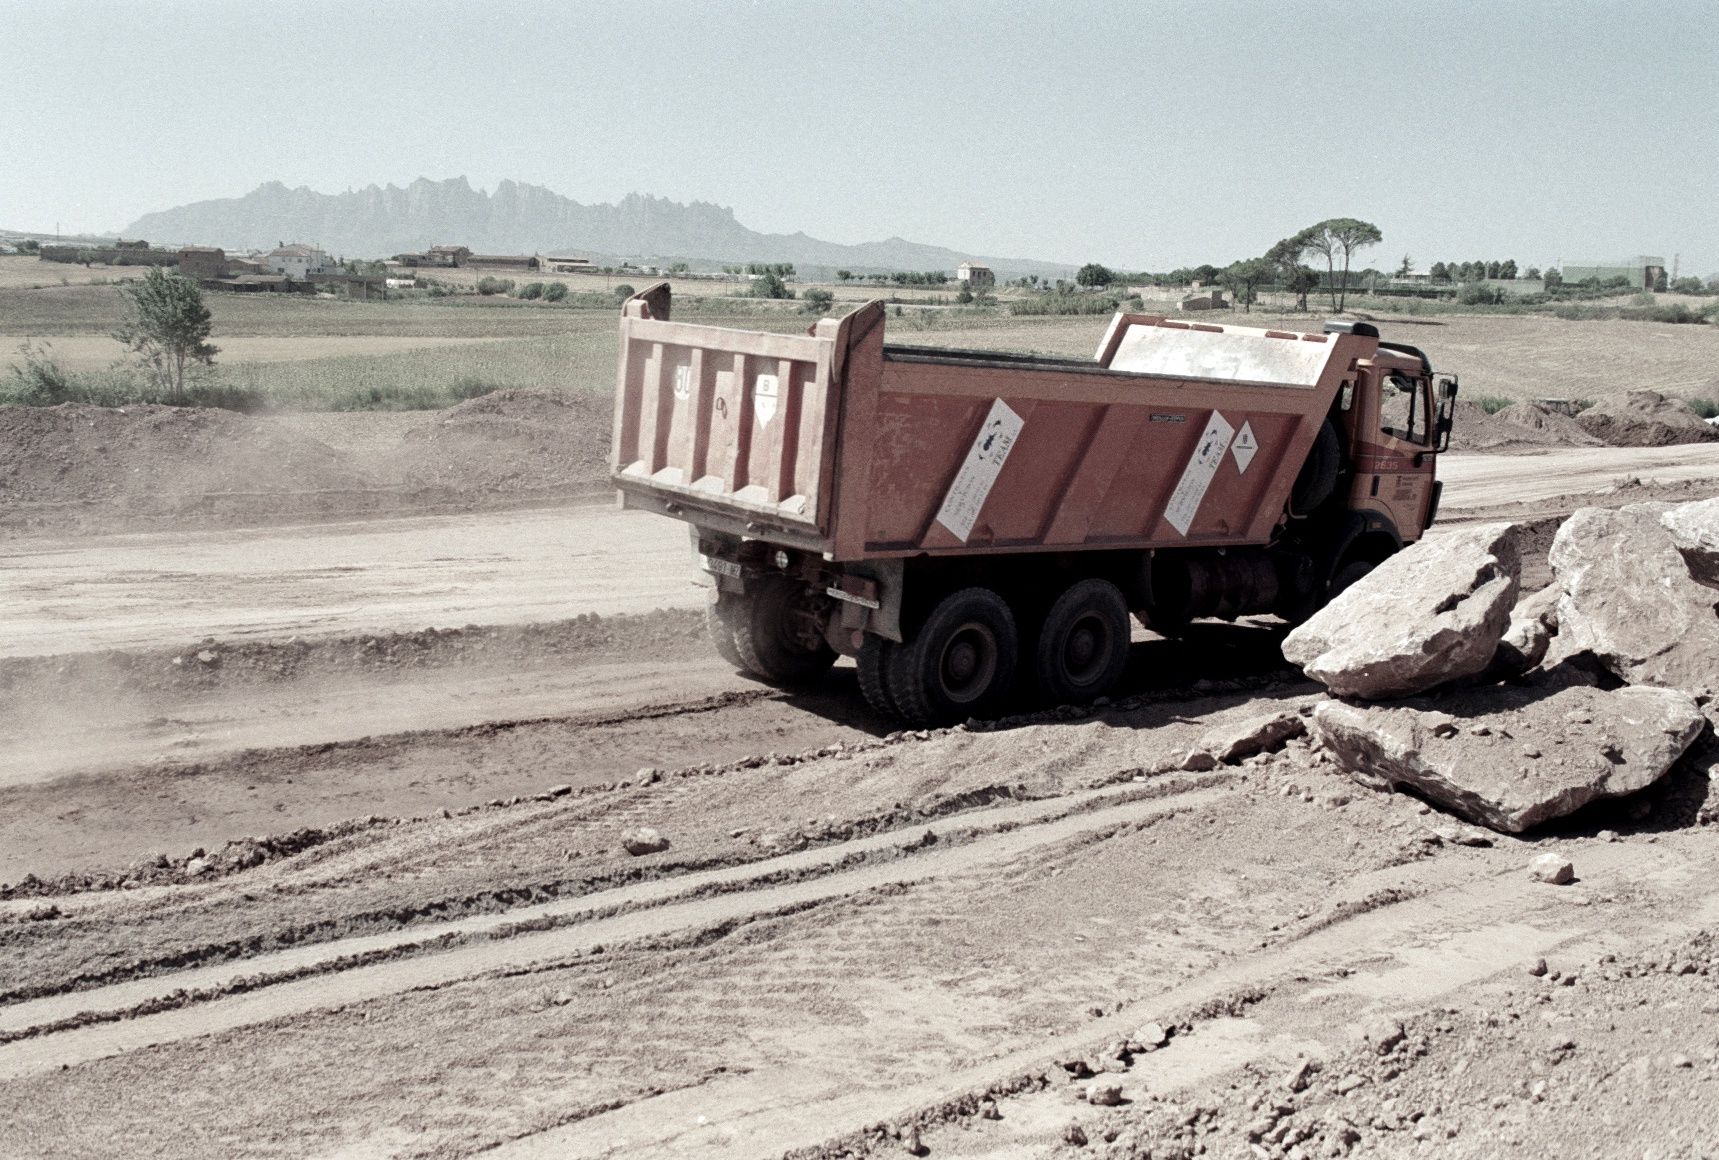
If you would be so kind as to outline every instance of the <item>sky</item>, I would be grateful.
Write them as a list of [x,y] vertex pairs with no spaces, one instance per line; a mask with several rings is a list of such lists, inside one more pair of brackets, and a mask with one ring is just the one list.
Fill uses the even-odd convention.
[[1374,221],[1385,237],[1369,265],[1514,258],[1523,266],[1660,254],[1686,274],[1719,272],[1719,2],[1226,2],[827,2],[471,3],[0,0],[0,228],[113,232],[145,213],[200,199],[239,196],[270,179],[325,192],[463,175],[484,189],[511,177],[587,202],[611,202],[631,192],[730,206],[747,227],[851,243],[897,236],[981,254],[1159,270],[1253,256],[1302,227],[1335,215]]

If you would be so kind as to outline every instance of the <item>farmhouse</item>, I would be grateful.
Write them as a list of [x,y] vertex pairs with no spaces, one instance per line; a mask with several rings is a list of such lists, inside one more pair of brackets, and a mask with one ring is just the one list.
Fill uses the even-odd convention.
[[567,256],[549,256],[542,259],[544,268],[561,273],[574,273],[591,272],[597,269],[590,259],[581,257]]
[[226,277],[232,272],[223,249],[209,246],[183,246],[178,252],[178,268],[181,275],[201,281]]
[[408,252],[394,255],[393,260],[407,267],[433,267],[450,268],[463,266],[471,257],[471,249],[462,245],[434,245],[425,252]]
[[975,289],[993,287],[995,283],[995,274],[988,266],[976,263],[966,262],[959,265],[957,272],[957,279]]
[[263,258],[265,268],[270,272],[301,280],[313,275],[331,272],[333,264],[327,253],[314,246],[295,243],[278,247]]

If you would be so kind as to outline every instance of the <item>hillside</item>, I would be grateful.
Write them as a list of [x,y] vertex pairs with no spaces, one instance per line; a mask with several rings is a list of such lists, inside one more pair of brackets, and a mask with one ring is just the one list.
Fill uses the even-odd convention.
[[503,180],[493,192],[473,188],[463,176],[439,182],[421,178],[402,188],[393,185],[329,194],[269,181],[240,198],[207,200],[145,215],[126,226],[125,235],[158,242],[213,244],[244,248],[268,247],[287,240],[310,241],[347,256],[383,256],[440,243],[466,244],[479,253],[568,252],[635,259],[792,262],[799,266],[862,269],[950,269],[965,260],[985,261],[1006,278],[1031,273],[1062,277],[1073,270],[1070,265],[1023,259],[988,258],[898,239],[852,245],[827,242],[803,234],[763,234],[738,223],[732,209],[704,202],[684,203],[634,193],[616,204],[585,205],[539,186]]

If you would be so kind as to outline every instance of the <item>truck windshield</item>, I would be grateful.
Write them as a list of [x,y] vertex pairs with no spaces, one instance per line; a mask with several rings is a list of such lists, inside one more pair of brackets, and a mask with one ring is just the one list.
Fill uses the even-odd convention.
[[1387,379],[1381,392],[1380,419],[1382,432],[1396,438],[1424,445],[1429,441],[1431,425],[1426,403],[1426,394],[1422,383],[1399,374],[1392,374]]

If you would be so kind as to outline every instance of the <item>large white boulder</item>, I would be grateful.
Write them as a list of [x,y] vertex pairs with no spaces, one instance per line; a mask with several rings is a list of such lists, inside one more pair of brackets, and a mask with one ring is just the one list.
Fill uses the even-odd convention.
[[1559,529],[1548,555],[1561,593],[1558,610],[1560,650],[1591,653],[1608,670],[1629,683],[1682,689],[1692,694],[1719,695],[1719,620],[1713,590],[1697,582],[1657,508],[1644,505],[1616,510],[1596,508],[1579,509]]
[[1404,787],[1473,822],[1506,832],[1518,832],[1571,812],[1595,800],[1638,792],[1663,776],[1703,730],[1707,721],[1692,698],[1676,690],[1634,686],[1607,691],[1580,684],[1543,684],[1478,688],[1390,705],[1360,705],[1328,700],[1316,706],[1310,725],[1312,733],[1358,781],[1375,788]]
[[1403,697],[1482,672],[1492,660],[1509,622],[1518,591],[1520,564],[1516,524],[1491,524],[1439,535],[1406,548],[1379,566],[1285,638],[1282,653],[1308,675],[1339,695],[1372,699]]
[[1670,534],[1673,543],[1682,555],[1693,578],[1710,587],[1719,587],[1719,496],[1707,500],[1673,505],[1660,514],[1660,521]]

